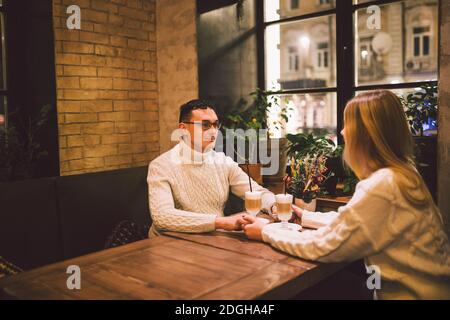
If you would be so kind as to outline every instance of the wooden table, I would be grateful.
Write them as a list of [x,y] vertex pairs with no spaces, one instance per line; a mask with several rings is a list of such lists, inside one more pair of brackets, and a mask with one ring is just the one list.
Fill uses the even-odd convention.
[[[12,299],[225,299],[285,299],[295,295],[341,269],[344,264],[326,264],[314,263],[295,258],[274,249],[266,244],[248,240],[242,232],[216,232],[208,234],[187,234],[170,232],[162,236],[64,261],[9,277],[0,280],[0,297]],[[66,272],[69,265],[78,265],[81,270],[81,290],[68,290],[66,283],[69,276]]]
[[349,196],[334,196],[326,195],[328,196],[324,196],[317,198],[317,211],[324,212],[333,211],[337,211],[339,207],[344,206],[350,201],[351,197]]

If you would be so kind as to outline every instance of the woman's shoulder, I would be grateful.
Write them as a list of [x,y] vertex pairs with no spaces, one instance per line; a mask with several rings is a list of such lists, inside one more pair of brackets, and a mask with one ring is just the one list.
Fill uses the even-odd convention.
[[390,168],[386,167],[387,168],[382,168],[377,170],[370,175],[366,180],[368,180],[372,182],[377,184],[382,183],[386,183],[390,184],[395,183],[395,175],[394,171]]
[[367,192],[387,198],[391,200],[395,197],[397,190],[396,176],[393,170],[389,168],[381,168],[374,172],[368,177],[360,181],[357,186],[357,189],[361,189],[361,191]]

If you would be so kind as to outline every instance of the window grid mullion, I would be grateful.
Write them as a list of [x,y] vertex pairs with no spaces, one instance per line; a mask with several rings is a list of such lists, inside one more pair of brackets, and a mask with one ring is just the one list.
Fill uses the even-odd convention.
[[[281,95],[300,94],[329,93],[337,93],[337,133],[343,128],[343,111],[347,102],[358,92],[367,90],[386,89],[401,89],[416,88],[424,85],[435,84],[437,81],[429,81],[407,82],[391,84],[356,85],[356,79],[355,75],[356,71],[354,46],[355,46],[354,13],[358,10],[364,9],[372,5],[384,5],[402,2],[405,0],[378,0],[370,2],[358,4],[353,4],[353,0],[340,0],[336,2],[336,7],[333,9],[266,22],[264,20],[264,3],[259,7],[260,21],[259,27],[263,36],[257,39],[263,39],[263,44],[259,43],[258,48],[263,47],[262,54],[264,62],[266,58],[264,35],[267,27],[272,25],[295,22],[334,14],[336,18],[336,87],[312,88],[285,90],[281,90],[276,93]],[[265,62],[263,68],[258,70],[258,83],[261,87],[266,88]],[[338,133],[338,139],[339,143],[343,143],[342,138]],[[424,40],[420,38],[422,50]]]

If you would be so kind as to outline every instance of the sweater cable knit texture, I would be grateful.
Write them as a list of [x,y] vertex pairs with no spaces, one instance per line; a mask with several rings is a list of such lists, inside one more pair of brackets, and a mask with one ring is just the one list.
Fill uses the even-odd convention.
[[[215,218],[223,216],[223,212],[230,190],[238,197],[245,198],[245,192],[250,190],[247,174],[230,158],[221,153],[210,150],[204,153],[199,153],[193,150],[183,142],[179,144],[150,163],[147,178],[149,193],[150,210],[153,222],[150,232],[150,236],[156,235],[163,230],[193,233],[211,232],[215,230]],[[252,179],[252,190],[262,192],[262,208],[269,209],[275,202],[275,197],[271,192],[259,185]]]

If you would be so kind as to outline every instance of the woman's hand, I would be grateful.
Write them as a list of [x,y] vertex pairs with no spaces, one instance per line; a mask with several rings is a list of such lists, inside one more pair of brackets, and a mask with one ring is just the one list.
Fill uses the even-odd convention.
[[[287,221],[291,223],[296,223],[301,225],[302,217],[303,213],[303,209],[302,209],[297,206],[293,204],[292,206],[292,210],[293,210],[291,218]],[[276,217],[276,221],[281,221],[279,220],[278,220],[277,211],[277,207],[275,203],[272,207],[271,212],[272,210],[272,215]]]
[[248,216],[244,219],[249,223],[244,226],[244,230],[248,238],[254,240],[262,241],[262,230],[264,227],[269,222],[263,222],[260,220],[252,216]]
[[293,213],[291,219],[288,221],[291,223],[296,223],[300,225],[301,225],[302,221],[303,209],[300,208],[295,205],[292,205]]

